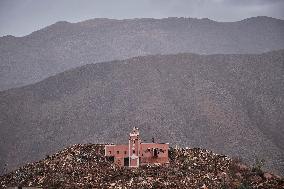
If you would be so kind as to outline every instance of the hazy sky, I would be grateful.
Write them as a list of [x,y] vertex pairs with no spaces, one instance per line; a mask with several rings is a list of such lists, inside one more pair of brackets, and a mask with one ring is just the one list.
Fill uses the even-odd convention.
[[23,36],[58,21],[63,21],[76,22],[93,18],[118,18],[116,19],[150,17],[156,18],[169,17],[182,17],[209,18],[218,21],[235,21],[254,16],[267,16],[284,19],[284,0],[0,0],[0,36],[7,35]]

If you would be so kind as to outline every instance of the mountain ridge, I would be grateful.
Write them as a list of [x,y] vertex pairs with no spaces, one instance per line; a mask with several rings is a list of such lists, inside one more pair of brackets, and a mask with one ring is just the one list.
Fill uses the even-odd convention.
[[104,18],[97,18],[89,19],[81,21],[75,22],[71,22],[63,20],[58,21],[48,26],[42,28],[38,30],[31,32],[31,33],[24,36],[18,37],[19,36],[9,35],[1,36],[0,39],[8,38],[12,37],[13,38],[22,38],[30,35],[34,33],[45,29],[55,25],[62,24],[81,24],[93,22],[102,21],[123,21],[142,20],[156,20],[175,19],[179,19],[198,20],[207,20],[218,23],[234,23],[248,21],[253,21],[257,20],[258,21],[262,19],[268,20],[271,21],[283,21],[283,19],[266,16],[254,16],[256,17],[251,17],[240,20],[234,21],[219,21],[207,18],[203,18],[185,17],[177,17],[157,18],[138,18],[124,19]]
[[242,54],[261,53],[284,48],[284,21],[266,17],[258,17],[236,22],[227,23],[209,21],[205,19],[179,18],[153,19],[131,19],[127,20],[97,19],[75,23],[59,22],[20,38],[9,36],[0,38],[0,90],[31,84],[63,71],[92,62],[102,62],[114,60],[120,60],[132,57],[154,54],[169,54],[184,53],[211,54]]

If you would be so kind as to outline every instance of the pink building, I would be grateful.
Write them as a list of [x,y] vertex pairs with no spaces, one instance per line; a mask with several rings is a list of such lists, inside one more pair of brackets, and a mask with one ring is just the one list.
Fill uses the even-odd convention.
[[105,156],[112,160],[118,165],[120,166],[139,167],[139,165],[148,164],[154,164],[158,163],[160,164],[169,163],[168,153],[169,147],[169,143],[142,143],[140,138],[139,135],[139,129],[134,127],[132,132],[129,135],[129,144],[121,145],[106,145],[105,148]]

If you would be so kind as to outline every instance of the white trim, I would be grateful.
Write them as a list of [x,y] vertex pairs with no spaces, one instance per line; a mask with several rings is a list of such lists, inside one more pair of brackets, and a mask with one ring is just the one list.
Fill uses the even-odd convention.
[[129,162],[129,167],[131,167],[130,154],[131,153],[130,150],[130,137],[129,139],[129,150],[128,154]]
[[150,143],[144,142],[140,144],[159,144],[161,145],[166,144],[170,144],[168,143],[154,143],[150,142],[152,143]]
[[140,158],[140,145],[139,136],[137,140],[139,141],[137,141],[138,143],[138,151],[137,149],[138,153],[137,151],[138,155],[138,159],[137,162],[138,160],[137,166],[138,168],[140,164],[140,160],[139,162]]
[[106,148],[108,147],[115,146],[117,145],[111,144],[109,145],[105,145],[105,156],[110,156],[108,155],[107,154],[107,149]]
[[136,133],[134,134],[130,133],[130,136],[137,136],[140,135]]

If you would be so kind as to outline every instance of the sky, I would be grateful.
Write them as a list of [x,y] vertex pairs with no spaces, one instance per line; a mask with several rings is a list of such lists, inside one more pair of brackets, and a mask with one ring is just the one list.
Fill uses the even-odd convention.
[[246,18],[258,16],[267,16],[282,19],[284,19],[284,0],[0,0],[0,36],[10,35],[19,36],[23,36],[59,21],[77,22],[89,19],[98,18],[113,18],[117,19],[134,18],[155,18],[178,17],[207,18],[217,21],[227,22],[228,21],[238,21]]

